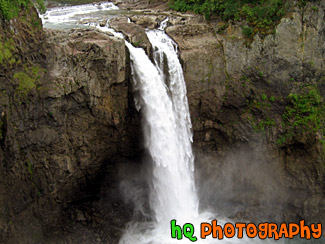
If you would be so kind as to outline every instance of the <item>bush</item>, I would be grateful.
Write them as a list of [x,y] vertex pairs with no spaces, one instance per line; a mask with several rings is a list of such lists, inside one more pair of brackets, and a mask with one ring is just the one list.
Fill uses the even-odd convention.
[[18,86],[16,90],[18,96],[25,97],[27,96],[30,91],[36,87],[40,79],[40,74],[46,71],[36,66],[32,66],[28,67],[25,66],[23,71],[15,73],[13,77],[17,82],[18,80]]
[[245,37],[250,38],[253,36],[253,32],[254,32],[252,28],[248,26],[244,26],[243,28],[242,26],[242,32]]
[[319,91],[316,87],[310,86],[304,88],[303,93],[299,94],[291,93],[288,97],[289,103],[284,114],[282,115],[283,123],[283,127],[285,128],[285,132],[282,136],[278,141],[278,145],[284,144],[286,141],[291,139],[295,133],[295,131],[299,129],[306,133],[312,133],[319,132],[321,136],[321,143],[325,146],[325,139],[324,141],[325,131],[325,107],[323,99]]
[[14,43],[13,39],[9,39],[5,41],[0,37],[0,65],[8,61],[12,62],[13,58],[13,53],[11,52],[15,51]]
[[288,97],[291,104],[286,108],[286,112],[283,116],[284,121],[289,125],[293,127],[299,126],[308,127],[313,130],[317,131],[322,128],[323,128],[324,122],[325,111],[322,97],[317,89],[313,87],[307,87],[308,92],[304,94],[290,94]]

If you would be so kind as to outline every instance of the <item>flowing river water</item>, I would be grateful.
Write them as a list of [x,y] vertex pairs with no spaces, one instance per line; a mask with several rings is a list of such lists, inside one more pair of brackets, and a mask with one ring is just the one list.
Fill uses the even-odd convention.
[[[144,146],[149,154],[152,167],[151,177],[147,180],[149,187],[149,205],[152,215],[150,220],[139,222],[134,221],[129,224],[119,244],[156,244],[193,243],[186,238],[179,240],[171,238],[170,220],[176,219],[178,225],[182,226],[186,223],[192,223],[198,233],[200,222],[208,222],[214,219],[218,219],[218,224],[222,225],[230,221],[216,213],[199,212],[199,203],[194,180],[194,156],[192,150],[192,137],[190,116],[182,67],[178,59],[177,44],[164,32],[168,19],[161,23],[160,29],[145,31],[153,48],[153,63],[142,48],[136,48],[126,41],[125,42],[130,54],[134,90],[137,94],[135,100],[136,108],[141,112],[142,116],[144,139]],[[45,15],[41,16],[45,28],[56,28],[63,29],[75,27],[85,27],[92,25],[103,31],[110,31],[119,37],[124,38],[121,34],[115,32],[107,26],[101,27],[95,22],[103,18],[109,19],[117,15],[118,7],[108,2],[107,3],[82,5],[66,7],[58,7],[50,9]],[[241,243],[245,244],[252,243],[273,243],[272,239],[265,240],[244,238],[238,240],[236,237],[222,240],[209,238],[201,240],[196,232],[198,239],[196,243]],[[276,243],[283,243],[282,239]]]

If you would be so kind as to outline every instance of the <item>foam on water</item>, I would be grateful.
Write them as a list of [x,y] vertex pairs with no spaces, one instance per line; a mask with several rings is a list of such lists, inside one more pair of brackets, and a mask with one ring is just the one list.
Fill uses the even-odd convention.
[[76,23],[81,20],[85,18],[85,14],[88,14],[100,11],[107,10],[118,10],[119,8],[112,3],[110,2],[101,2],[103,3],[86,4],[82,5],[68,6],[49,8],[46,12],[45,14],[41,15],[40,16],[42,20],[43,24],[51,23],[53,24],[72,23]]

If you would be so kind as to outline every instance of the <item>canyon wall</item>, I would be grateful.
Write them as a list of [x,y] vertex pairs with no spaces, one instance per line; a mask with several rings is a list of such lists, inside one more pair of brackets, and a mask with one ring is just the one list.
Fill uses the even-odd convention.
[[0,243],[22,243],[30,241],[34,243],[43,239],[42,232],[62,222],[62,211],[73,203],[98,193],[100,189],[96,182],[107,172],[106,168],[125,158],[136,158],[139,150],[141,134],[138,117],[133,105],[133,100],[129,84],[129,59],[123,40],[93,30],[50,31],[42,29],[42,25],[35,9],[30,9],[14,20],[1,22],[0,29],[3,51],[8,53],[0,64],[1,99],[0,104],[1,117],[0,178]]

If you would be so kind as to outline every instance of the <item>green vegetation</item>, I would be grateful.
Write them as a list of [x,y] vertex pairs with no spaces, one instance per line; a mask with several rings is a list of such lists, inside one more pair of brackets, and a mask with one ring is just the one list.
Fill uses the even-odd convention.
[[249,102],[246,112],[248,114],[248,118],[253,128],[257,132],[263,132],[267,129],[277,125],[275,119],[277,117],[282,119],[282,125],[283,131],[278,137],[277,144],[281,146],[296,140],[295,137],[296,135],[309,137],[318,134],[319,141],[323,146],[323,150],[325,150],[325,109],[324,100],[316,86],[308,86],[302,87],[298,94],[294,93],[289,94],[286,99],[287,103],[285,110],[282,114],[275,115],[270,109],[275,105],[271,105],[281,97],[267,96],[267,94],[263,93],[259,96]]
[[301,126],[308,126],[316,130],[320,130],[321,121],[320,114],[322,111],[322,98],[318,91],[313,87],[309,87],[309,92],[306,94],[289,94],[288,98],[291,104],[286,107],[286,112],[283,116],[283,119],[289,123],[292,127]]
[[250,38],[253,36],[254,32],[253,28],[248,26],[243,26],[242,28],[242,32],[245,37]]
[[0,37],[0,65],[7,61],[10,63],[11,63],[15,62],[15,58],[14,60],[13,56],[12,52],[15,51],[14,43],[13,39],[9,39],[5,41],[2,41],[1,35]]
[[280,145],[286,142],[292,138],[295,133],[294,132],[299,129],[305,133],[311,132],[315,133],[317,132],[321,134],[321,143],[325,144],[324,143],[325,129],[325,107],[323,99],[318,90],[318,89],[312,86],[306,86],[301,94],[295,94],[293,93],[288,95],[289,104],[286,108],[286,112],[282,115],[283,121],[283,126],[285,129],[285,133],[279,138],[278,143]]
[[44,2],[44,0],[37,0],[35,1],[36,3],[35,7],[36,5],[36,7],[40,12],[41,13],[45,13],[46,9]]
[[25,66],[24,71],[15,73],[13,77],[15,79],[18,81],[18,87],[16,90],[17,94],[20,96],[27,96],[27,95],[32,89],[36,87],[37,83],[39,82],[40,76],[40,72],[44,72],[42,71],[44,70],[36,66],[29,66],[31,67],[26,67]]
[[27,169],[29,173],[30,179],[33,180],[33,167],[31,162],[27,160],[26,162],[27,164]]
[[219,34],[225,33],[224,32],[228,27],[229,25],[226,23],[218,27],[217,32]]
[[[183,12],[190,11],[204,15],[208,20],[215,15],[221,17],[222,20],[226,21],[230,20],[237,21],[245,19],[248,25],[243,27],[243,33],[245,37],[250,38],[258,32],[263,35],[274,33],[274,27],[285,14],[288,8],[288,0],[170,0],[170,7],[175,10]],[[308,1],[318,1],[316,0],[297,0],[300,7],[304,7]]]
[[265,93],[264,93],[260,96],[258,96],[253,100],[249,103],[247,112],[251,115],[248,118],[250,121],[253,128],[256,132],[263,132],[268,128],[275,126],[276,124],[275,120],[272,118],[271,107],[270,101],[271,101]]
[[32,189],[34,190],[36,195],[39,197],[41,196],[41,190],[37,184],[35,180],[36,177],[35,176],[34,167],[32,163],[33,162],[30,162],[26,157],[25,166],[28,172],[29,178],[31,182]]
[[14,18],[18,16],[19,12],[23,9],[25,9],[29,7],[34,3],[35,3],[35,5],[39,10],[40,12],[44,12],[45,10],[45,6],[43,0],[34,0],[36,1],[28,0],[0,0],[0,13],[3,15],[4,19],[9,20]]
[[268,97],[264,92],[261,97],[262,101],[266,101],[268,98]]
[[261,120],[253,126],[254,130],[258,132],[265,131],[266,128],[269,128],[275,126],[276,124],[274,119],[266,118],[262,120]]
[[143,42],[142,38],[141,40],[133,42],[132,44],[136,47],[140,47],[140,46]]

